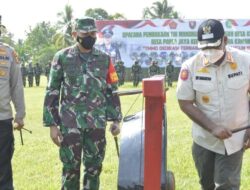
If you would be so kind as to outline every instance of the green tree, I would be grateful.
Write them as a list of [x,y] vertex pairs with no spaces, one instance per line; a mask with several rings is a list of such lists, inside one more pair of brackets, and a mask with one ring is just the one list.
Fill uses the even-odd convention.
[[59,21],[57,23],[58,29],[59,29],[57,33],[53,38],[53,40],[58,48],[60,49],[68,46],[72,44],[73,43],[73,39],[71,33],[72,33],[73,11],[72,7],[70,5],[66,5],[64,9],[64,11],[58,13],[57,16],[59,17]]
[[115,13],[114,15],[109,15],[107,11],[101,8],[93,8],[95,9],[90,8],[85,11],[85,15],[89,17],[91,17],[97,20],[111,20],[126,19],[123,14],[119,13]]
[[6,43],[11,46],[14,46],[15,44],[13,39],[14,35],[12,33],[8,32],[8,31],[5,26],[1,25],[0,28],[1,32],[0,41],[4,43]]
[[89,8],[91,9],[87,9],[85,12],[85,15],[89,17],[91,17],[97,20],[107,20],[109,19],[109,15],[108,15],[107,11],[101,8],[93,8],[95,9]]
[[126,18],[123,14],[117,13],[116,13],[112,15],[109,15],[109,20],[126,20]]
[[167,0],[163,0],[162,2],[156,1],[158,2],[154,2],[152,6],[149,8],[150,7],[146,7],[143,11],[143,18],[145,19],[149,19],[162,18],[160,19],[169,18],[178,18],[178,13],[175,11],[173,6],[169,6]]
[[[32,63],[38,62],[42,64],[46,63],[53,58],[53,56],[57,50],[58,50],[53,42],[53,37],[56,33],[56,27],[51,25],[49,22],[42,22],[37,24],[34,28],[29,27],[29,32],[27,32],[27,38],[24,42],[23,47],[25,52],[25,56],[28,56],[28,60],[34,62]],[[45,60],[44,56],[45,57],[47,58]]]
[[21,63],[25,63],[29,61],[29,57],[26,51],[26,49],[24,45],[24,41],[20,39],[19,39],[15,47],[16,52],[17,51],[19,58],[19,59]]

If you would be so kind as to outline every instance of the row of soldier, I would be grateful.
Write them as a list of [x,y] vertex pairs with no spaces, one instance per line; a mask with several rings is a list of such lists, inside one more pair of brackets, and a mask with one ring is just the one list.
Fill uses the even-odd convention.
[[[32,63],[29,63],[27,68],[24,64],[24,63],[21,65],[21,69],[23,82],[24,87],[26,87],[26,81],[28,76],[28,83],[29,87],[33,87],[34,79],[35,76],[35,82],[36,86],[40,86],[40,77],[42,73],[47,77],[47,82],[48,80],[50,69],[50,64],[47,64],[46,68],[45,66],[44,73],[41,66],[37,62],[33,68]],[[133,86],[136,87],[140,84],[139,83],[143,77],[142,76],[142,68],[138,61],[135,61],[131,69],[131,75],[133,82]],[[115,65],[115,68],[118,75],[119,81],[119,86],[123,85],[125,81],[125,75],[126,75],[124,63],[123,61],[117,61]],[[172,87],[172,83],[174,76],[174,67],[170,61],[166,66],[165,71],[166,79],[169,87]],[[160,74],[160,68],[157,62],[158,61],[152,61],[151,65],[148,68],[148,76],[151,77]]]
[[[142,68],[138,61],[135,61],[131,69],[131,75],[133,82],[133,86],[136,87],[138,86],[142,78]],[[124,62],[122,61],[117,61],[115,65],[115,68],[118,75],[119,81],[119,86],[123,85],[125,80],[125,74],[126,76]],[[172,82],[174,78],[174,67],[170,61],[166,66],[165,68],[165,72],[166,80],[168,84],[168,87],[172,87]],[[160,68],[157,61],[152,61],[151,65],[148,68],[148,76],[150,77],[161,74],[160,72]]]
[[36,86],[40,86],[40,79],[42,72],[47,78],[48,81],[48,78],[50,70],[50,65],[48,64],[45,68],[43,73],[42,67],[38,64],[40,63],[36,63],[34,67],[33,67],[32,63],[29,63],[27,67],[26,67],[24,63],[22,63],[21,68],[22,78],[23,82],[23,86],[26,87],[26,81],[28,76],[28,83],[29,87],[33,87],[34,79],[35,76],[35,82]]

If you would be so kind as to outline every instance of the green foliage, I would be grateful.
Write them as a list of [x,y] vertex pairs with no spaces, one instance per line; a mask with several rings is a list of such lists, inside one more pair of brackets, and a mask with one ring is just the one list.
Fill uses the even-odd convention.
[[89,17],[91,17],[97,20],[106,20],[110,17],[109,16],[106,10],[105,10],[101,8],[93,8],[95,9],[89,8],[91,9],[87,9],[85,12],[85,15]]
[[126,17],[122,14],[118,13],[114,13],[116,14],[111,15],[110,14],[108,19],[111,20],[126,20]]
[[85,15],[89,17],[91,17],[97,20],[115,20],[126,19],[123,14],[119,13],[116,13],[112,15],[109,15],[106,10],[105,10],[101,8],[93,8],[95,9],[90,8],[85,11]]
[[174,10],[173,6],[169,6],[167,0],[163,0],[162,2],[158,1],[154,2],[152,6],[149,8],[150,7],[146,7],[143,11],[143,18],[146,19],[154,19],[158,18],[162,19],[167,18],[178,18],[178,13],[175,11]]
[[71,6],[69,5],[65,5],[64,12],[59,12],[57,15],[59,19],[57,23],[57,26],[59,30],[58,29],[57,34],[54,35],[53,38],[54,43],[57,48],[57,49],[61,49],[73,44],[73,39],[71,35],[72,34],[73,26],[73,10]]
[[[24,43],[23,46],[20,47],[19,51],[24,51],[26,55],[30,56],[29,57],[29,61],[36,62],[40,62],[38,63],[44,64],[46,63],[53,58],[53,56],[57,50],[57,49],[52,40],[54,35],[56,34],[56,30],[55,26],[50,26],[52,25],[48,22],[42,22],[37,24],[34,28],[30,28],[28,33],[27,31],[27,38]],[[21,49],[23,48],[24,50]]]
[[0,39],[0,41],[9,45],[13,47],[15,46],[15,43],[13,39],[14,35],[12,33],[8,32],[6,31],[8,30],[6,30],[2,32]]

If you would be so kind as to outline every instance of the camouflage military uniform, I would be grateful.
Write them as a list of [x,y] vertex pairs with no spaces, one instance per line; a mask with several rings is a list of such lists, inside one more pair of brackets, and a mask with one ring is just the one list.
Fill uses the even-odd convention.
[[125,67],[123,62],[122,61],[118,61],[118,63],[117,61],[115,67],[118,77],[119,81],[118,85],[120,86],[124,84],[125,78]]
[[157,64],[157,62],[153,62],[149,67],[149,76],[152,77],[152,76],[160,74],[160,68]]
[[27,70],[28,78],[29,87],[33,87],[33,82],[34,74],[34,70],[31,63],[30,63]]
[[27,73],[27,69],[24,64],[22,64],[21,69],[22,76],[23,86],[26,87],[26,81]]
[[171,63],[170,61],[166,68],[166,71],[165,69],[168,84],[169,87],[172,87],[172,83],[174,75],[174,67]]
[[117,89],[116,85],[118,78],[113,65],[108,55],[94,48],[88,53],[82,53],[79,49],[79,44],[75,45],[57,52],[53,60],[50,75],[50,81],[48,84],[44,104],[44,113],[43,118],[45,126],[59,126],[63,137],[60,148],[60,158],[63,164],[62,189],[75,190],[79,189],[80,170],[81,158],[85,167],[84,172],[84,178],[83,185],[84,190],[99,190],[99,178],[102,168],[102,163],[104,158],[106,145],[105,130],[107,121],[121,120],[120,97],[112,95],[112,90]]
[[132,67],[131,69],[132,71],[133,82],[133,86],[137,87],[141,79],[142,68],[141,67],[139,64],[139,62],[135,61],[135,62]]
[[38,63],[37,63],[35,67],[34,68],[35,79],[36,85],[37,86],[41,85],[40,84],[40,77],[42,73],[42,69]]

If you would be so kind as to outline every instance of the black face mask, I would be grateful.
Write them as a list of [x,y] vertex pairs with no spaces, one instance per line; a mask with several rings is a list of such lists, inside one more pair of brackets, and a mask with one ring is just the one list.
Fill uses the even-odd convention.
[[94,38],[90,36],[85,37],[81,37],[77,36],[77,42],[79,42],[83,48],[88,49],[88,50],[93,48],[94,44],[95,44],[96,38]]

